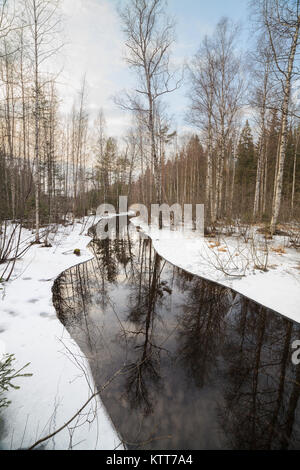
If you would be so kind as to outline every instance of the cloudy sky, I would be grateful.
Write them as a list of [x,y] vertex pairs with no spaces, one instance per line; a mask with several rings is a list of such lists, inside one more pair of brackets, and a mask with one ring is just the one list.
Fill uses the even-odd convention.
[[[101,107],[104,111],[107,123],[107,132],[111,135],[117,136],[123,134],[130,122],[130,116],[117,108],[112,99],[121,90],[132,86],[134,78],[124,62],[124,41],[117,9],[126,0],[62,0],[64,24],[64,37],[65,45],[63,54],[58,61],[64,64],[63,69],[59,79],[64,111],[70,110],[85,73],[87,84],[87,100],[91,116],[95,116]],[[188,60],[196,52],[204,35],[212,32],[219,19],[223,16],[227,16],[246,25],[248,13],[247,8],[247,0],[168,0],[168,11],[176,20],[176,43],[174,47],[174,60],[181,62]],[[179,130],[183,131],[186,126],[184,121],[185,109],[187,103],[186,96],[188,83],[184,83],[181,89],[167,98],[169,113],[174,116]],[[246,43],[246,32],[242,38]]]

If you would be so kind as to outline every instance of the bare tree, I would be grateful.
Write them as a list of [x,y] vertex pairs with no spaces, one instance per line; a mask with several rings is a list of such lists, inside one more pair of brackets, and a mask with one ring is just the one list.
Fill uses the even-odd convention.
[[258,126],[259,132],[257,168],[257,172],[254,201],[253,215],[254,221],[257,216],[262,214],[263,209],[264,191],[264,180],[265,176],[267,151],[266,147],[267,139],[267,124],[268,112],[272,104],[271,101],[271,92],[273,84],[271,78],[272,54],[268,46],[267,38],[263,35],[258,38],[257,51],[254,56],[255,68],[253,74],[253,80],[256,85],[249,103],[257,110],[258,116]]
[[[235,122],[242,105],[242,100],[244,88],[244,81],[242,75],[243,60],[236,52],[236,43],[240,27],[230,22],[227,18],[223,18],[218,24],[212,37],[206,38],[190,66],[192,87],[190,92],[191,110],[191,121],[206,133],[208,162],[207,171],[206,202],[210,201],[211,220],[214,224],[224,208],[223,200],[224,184],[224,171],[226,167],[226,150],[235,127]],[[213,159],[213,150],[216,155]]]
[[214,216],[219,217],[222,211],[223,205],[224,170],[226,153],[226,148],[229,139],[234,128],[235,120],[238,116],[238,112],[243,106],[242,100],[245,83],[241,73],[243,64],[241,57],[237,55],[235,50],[239,29],[238,25],[229,22],[228,18],[223,18],[217,26],[215,38],[213,42],[214,51],[216,56],[216,72],[215,89],[216,103],[214,117],[217,133],[217,146],[218,150],[216,166],[216,191],[214,203]]
[[36,236],[35,234],[36,243],[39,243],[40,239],[39,231],[40,227],[40,132],[40,119],[42,90],[45,85],[46,79],[42,77],[42,65],[57,52],[60,47],[57,43],[57,34],[59,30],[60,21],[57,11],[60,0],[25,0],[25,5],[30,34],[30,53],[34,78],[33,79],[34,98],[35,102],[34,109],[35,131],[35,146],[34,150],[35,168],[35,220]]
[[[130,0],[120,13],[126,38],[126,45],[127,51],[126,60],[130,67],[137,72],[138,86],[134,93],[126,93],[126,100],[117,100],[122,107],[143,113],[146,117],[151,146],[151,156],[154,168],[156,195],[156,201],[160,206],[162,199],[161,161],[157,152],[156,130],[156,111],[161,97],[176,90],[180,84],[180,80],[176,80],[175,73],[171,73],[170,58],[170,50],[174,40],[174,22],[166,16],[164,5],[164,0]],[[160,218],[160,229],[163,222]]]
[[98,191],[100,191],[100,187],[103,186],[103,201],[107,203],[107,197],[106,193],[107,187],[103,184],[105,180],[103,172],[104,156],[106,139],[105,135],[106,121],[102,108],[98,114],[97,118],[95,122],[96,139],[96,143],[94,148],[96,160],[97,180]]
[[192,61],[189,68],[191,83],[191,90],[189,94],[190,102],[190,111],[187,120],[198,127],[204,132],[207,148],[207,166],[206,189],[206,206],[210,208],[211,217],[215,220],[214,209],[213,170],[213,136],[214,132],[213,121],[214,93],[216,68],[215,70],[215,59],[210,39],[206,36],[202,45]]
[[299,129],[299,125],[298,123],[296,130],[296,139],[294,152],[293,171],[292,187],[291,204],[291,215],[293,218],[294,214],[295,203],[296,177],[297,157],[298,155],[299,141],[300,133]]
[[84,75],[82,82],[81,89],[79,95],[79,109],[77,110],[74,103],[72,114],[72,154],[73,176],[73,221],[74,223],[76,208],[77,198],[82,188],[83,167],[85,166],[85,158],[84,151],[86,142],[88,125],[88,114],[86,108],[86,78]]
[[283,185],[283,174],[287,147],[288,131],[288,121],[292,89],[293,79],[296,73],[295,66],[295,62],[299,40],[300,18],[300,0],[260,0],[259,4],[261,19],[264,28],[268,36],[269,45],[272,52],[275,67],[274,71],[282,88],[281,123],[280,140],[278,150],[274,188],[272,215],[270,227],[271,235],[275,232],[280,210]]

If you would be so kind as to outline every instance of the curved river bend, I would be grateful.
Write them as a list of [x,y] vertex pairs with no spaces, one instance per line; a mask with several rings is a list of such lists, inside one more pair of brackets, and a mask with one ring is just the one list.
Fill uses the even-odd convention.
[[124,238],[115,233],[110,240],[100,241],[95,238],[90,246],[96,256],[93,260],[68,270],[59,277],[53,288],[54,303],[59,317],[89,361],[96,385],[99,389],[118,371],[118,375],[101,394],[101,398],[127,449],[164,449],[168,450],[219,449],[300,449],[300,366],[293,366],[291,345],[295,339],[300,339],[300,325],[233,292],[229,289],[189,274],[165,261],[155,253],[150,239],[144,239],[129,227]]

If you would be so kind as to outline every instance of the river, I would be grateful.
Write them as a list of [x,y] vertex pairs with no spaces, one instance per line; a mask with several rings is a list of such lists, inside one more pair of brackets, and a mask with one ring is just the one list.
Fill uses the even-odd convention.
[[293,365],[291,345],[295,339],[300,339],[300,325],[226,288],[187,273],[162,259],[153,249],[151,240],[142,236],[129,226],[125,234],[111,233],[110,239],[100,241],[95,237],[89,248],[94,252],[94,259],[66,271],[58,278],[53,289],[53,298],[58,316],[88,359],[96,386],[101,392],[101,398],[112,421],[128,449],[192,450],[197,449],[300,449],[300,366]]

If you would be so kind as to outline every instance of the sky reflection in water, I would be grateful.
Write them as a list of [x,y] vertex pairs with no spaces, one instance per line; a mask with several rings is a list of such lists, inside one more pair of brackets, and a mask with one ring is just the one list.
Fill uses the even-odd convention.
[[286,319],[225,288],[191,275],[173,266],[159,257],[152,248],[150,240],[143,240],[130,229],[124,240],[116,236],[111,240],[100,241],[94,240],[91,247],[95,253],[94,260],[66,271],[54,285],[54,300],[59,317],[89,360],[96,385],[100,387],[118,371],[122,371],[100,396],[116,428],[129,449],[164,449],[168,450],[203,449],[300,449],[300,411],[299,406],[300,384],[300,366],[294,366],[291,361],[293,339],[300,339],[300,325]]

